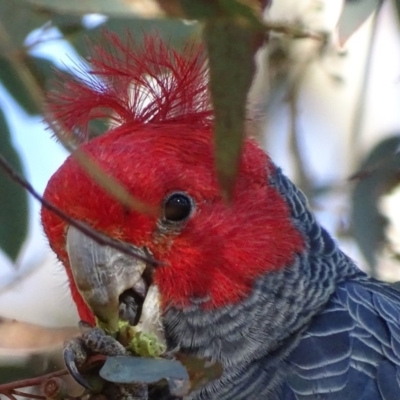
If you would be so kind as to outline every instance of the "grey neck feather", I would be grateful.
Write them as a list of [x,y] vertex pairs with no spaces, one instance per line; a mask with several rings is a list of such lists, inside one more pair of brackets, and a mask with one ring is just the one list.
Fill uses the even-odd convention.
[[[256,385],[259,381],[260,389],[266,393],[272,393],[279,380],[277,361],[282,362],[297,343],[299,336],[308,326],[312,318],[328,301],[338,282],[347,279],[364,279],[366,275],[357,269],[352,260],[339,250],[333,239],[317,222],[307,207],[307,201],[303,193],[278,170],[269,183],[277,188],[289,205],[293,222],[304,236],[306,243],[305,251],[295,256],[293,263],[275,272],[270,272],[256,281],[251,295],[238,304],[229,305],[220,309],[203,311],[200,303],[184,309],[169,308],[165,313],[164,322],[170,348],[222,362],[225,372],[221,380],[208,385],[200,392],[194,394],[191,398],[196,399],[209,398],[210,393],[218,392],[218,399],[224,399],[225,390],[228,398],[241,399],[246,390],[240,387],[239,376],[248,386],[249,380]],[[261,361],[264,373],[257,366]],[[237,397],[230,397],[237,388]],[[235,388],[230,386],[235,379]]]

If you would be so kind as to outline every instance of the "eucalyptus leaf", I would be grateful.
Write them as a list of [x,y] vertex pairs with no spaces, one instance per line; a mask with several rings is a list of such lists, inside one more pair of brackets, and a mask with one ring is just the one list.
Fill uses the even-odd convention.
[[58,368],[57,355],[51,351],[46,351],[35,353],[25,352],[20,350],[15,352],[14,354],[0,354],[0,384],[3,384],[20,380],[33,378],[52,372]]
[[217,362],[211,362],[206,359],[188,355],[179,352],[176,356],[179,361],[181,362],[188,372],[190,379],[190,389],[191,391],[195,390],[216,379],[222,378],[223,371],[223,367],[221,363]]
[[378,205],[380,197],[392,189],[395,184],[398,183],[398,174],[400,167],[400,155],[397,151],[400,146],[400,136],[394,136],[384,140],[377,145],[366,158],[361,165],[358,173],[353,178],[356,182],[352,194],[351,202],[352,206],[351,217],[353,232],[355,238],[363,254],[370,266],[374,275],[376,264],[376,255],[384,242],[384,233],[387,222],[383,215],[379,211]]
[[26,85],[21,76],[21,71],[7,58],[0,55],[0,80],[1,82],[10,94],[28,114],[32,115],[39,114],[41,110],[40,104],[32,93]]
[[173,380],[189,380],[189,376],[186,370],[180,362],[175,360],[170,360],[158,358],[147,358],[128,356],[117,356],[115,357],[108,357],[104,365],[100,371],[100,376],[109,382],[130,384],[138,382],[147,383],[155,383],[162,379]]
[[[44,70],[44,64],[50,65],[49,62],[38,60],[36,63],[36,59],[29,54],[29,48],[25,46],[25,41],[28,35],[34,30],[40,28],[42,33],[46,33],[45,25],[50,26],[48,23],[52,20],[67,29],[80,23],[81,18],[71,17],[55,16],[54,14],[44,11],[35,6],[29,5],[26,1],[20,0],[0,0],[0,25],[1,31],[0,52],[0,81],[5,86],[8,91],[28,114],[40,114],[42,105],[44,81],[46,80],[50,69]],[[29,46],[34,46],[34,43],[29,43]],[[40,41],[40,32],[37,40]]]
[[247,98],[255,71],[254,55],[262,43],[263,38],[262,31],[247,24],[243,24],[228,18],[208,20],[205,25],[204,36],[208,51],[210,70],[210,88],[215,117],[214,136],[217,177],[223,196],[229,201],[233,191],[238,171],[242,147],[244,141]]
[[400,291],[400,281],[396,281],[398,282],[393,282],[392,285],[394,288]]
[[382,3],[382,0],[346,0],[343,9],[338,25],[339,40],[341,44],[344,44],[349,38],[369,17],[375,10],[377,10]]
[[[11,51],[22,47],[26,38],[29,33],[43,25],[50,19],[50,13],[42,11],[37,7],[33,7],[24,0],[0,0],[0,21],[3,32],[2,48],[0,49],[0,53],[4,53],[6,51]],[[4,46],[10,47],[6,50]]]
[[[11,259],[15,260],[19,253],[21,246],[25,240],[27,234],[28,216],[28,200],[26,191],[15,183],[4,171],[0,170],[0,196],[1,200],[0,215],[0,247]],[[17,172],[22,173],[22,166],[20,158],[17,152],[14,148],[11,142],[9,128],[3,112],[0,109],[0,152],[14,168]]]
[[133,15],[156,16],[161,16],[162,14],[158,7],[149,5],[143,5],[141,1],[135,0],[128,1],[124,0],[84,0],[86,1],[78,0],[26,0],[26,2],[42,8],[46,10],[59,13],[83,15],[93,13],[98,13],[131,18]]
[[[54,64],[50,61],[41,57],[37,57],[26,54],[23,63],[23,71],[17,67],[9,60],[0,56],[0,80],[3,85],[19,104],[28,114],[33,115],[42,113],[42,95],[49,81],[54,75]],[[26,77],[27,73],[29,76],[29,81],[33,83],[35,87],[40,92],[32,91],[31,87],[27,84]]]
[[120,384],[144,383],[151,384],[159,383],[163,381],[168,382],[170,393],[176,396],[182,396],[188,393],[189,389],[189,376],[186,370],[180,362],[175,360],[170,360],[158,358],[148,358],[128,356],[119,356],[115,357],[108,357],[100,372],[100,376],[107,381]]
[[200,36],[200,27],[198,23],[185,23],[181,20],[163,19],[165,20],[142,19],[133,18],[129,20],[125,18],[109,18],[103,23],[92,29],[86,31],[79,35],[75,35],[67,38],[70,43],[82,56],[86,57],[90,51],[90,45],[99,41],[102,37],[102,33],[105,29],[116,33],[123,39],[129,33],[136,43],[140,44],[145,35],[149,33],[156,33],[161,37],[168,41],[169,45],[176,48],[182,48],[187,44],[189,40]]
[[24,365],[14,365],[16,364],[2,365],[0,363],[0,385],[3,384],[19,380],[32,378],[34,375],[31,366],[28,367]]
[[179,0],[181,8],[181,12],[186,16],[190,18],[199,19],[212,18],[219,14],[220,14],[220,6],[219,1],[212,2],[205,0]]
[[26,59],[25,63],[31,74],[37,83],[44,91],[49,84],[51,84],[56,68],[53,63],[49,60],[41,57],[30,56]]
[[171,16],[199,20],[208,20],[218,18],[230,18],[244,20],[248,23],[250,22],[256,26],[262,27],[262,20],[261,18],[263,10],[270,6],[271,0],[248,0],[245,2],[241,0],[218,0],[214,1],[204,0],[176,0],[173,2],[166,2],[162,0],[158,0],[159,5]]
[[394,2],[397,12],[397,17],[399,21],[400,19],[400,0],[394,0]]

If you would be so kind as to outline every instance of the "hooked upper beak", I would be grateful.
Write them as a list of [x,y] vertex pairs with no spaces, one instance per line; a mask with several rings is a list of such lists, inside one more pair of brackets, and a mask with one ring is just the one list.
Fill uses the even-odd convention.
[[[77,288],[86,303],[97,319],[105,329],[112,333],[118,331],[120,296],[126,291],[136,287],[140,291],[144,284],[142,276],[147,266],[147,262],[121,252],[109,246],[101,245],[71,225],[67,231],[66,246],[72,272]],[[132,246],[136,253],[146,256],[145,249]]]

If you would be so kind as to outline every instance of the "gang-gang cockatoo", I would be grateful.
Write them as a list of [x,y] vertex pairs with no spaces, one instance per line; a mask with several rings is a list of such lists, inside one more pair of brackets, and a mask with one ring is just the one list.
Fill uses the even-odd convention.
[[[115,326],[119,318],[126,318],[134,325],[145,315],[155,313],[162,330],[169,355],[178,352],[218,362],[224,368],[221,376],[186,395],[184,399],[253,400],[400,400],[400,293],[387,284],[372,279],[358,269],[314,218],[303,195],[252,139],[246,139],[231,203],[224,201],[218,186],[214,167],[213,114],[207,84],[207,68],[202,50],[193,46],[180,53],[170,49],[158,36],[148,36],[140,47],[130,40],[124,45],[114,34],[107,34],[108,46],[94,47],[90,71],[76,79],[66,78],[49,95],[48,117],[52,125],[80,142],[79,152],[98,165],[106,176],[113,178],[132,196],[155,212],[139,211],[120,202],[72,154],[49,181],[44,198],[74,219],[119,243],[126,245],[142,256],[140,260],[97,242],[44,207],[42,213],[43,225],[51,246],[67,270],[72,295],[81,319],[91,325],[96,321]],[[89,140],[88,125],[91,120],[106,117],[111,127],[105,134]],[[150,292],[159,300],[159,308],[145,302]]]

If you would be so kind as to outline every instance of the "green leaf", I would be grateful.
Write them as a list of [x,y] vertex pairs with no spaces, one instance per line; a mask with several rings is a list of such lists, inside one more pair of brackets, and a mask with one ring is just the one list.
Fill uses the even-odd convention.
[[238,17],[242,19],[244,18],[248,20],[257,21],[257,23],[261,23],[261,3],[257,0],[253,1],[253,9],[250,5],[252,1],[247,1],[247,4],[240,0],[218,0],[214,1],[204,0],[178,0],[178,4],[180,5],[180,10],[183,15],[189,18],[202,20],[206,19],[225,18],[233,18]]
[[8,59],[0,55],[0,80],[1,82],[10,94],[28,114],[33,115],[40,113],[40,104],[26,85],[21,75],[21,71]]
[[[27,234],[28,216],[28,201],[27,194],[24,189],[19,186],[13,181],[0,169],[0,196],[1,200],[0,215],[0,247],[11,259],[15,260],[19,253],[21,246],[25,239]],[[22,172],[22,165],[18,154],[12,145],[8,126],[4,114],[0,109],[0,149],[1,153],[14,168],[20,173]]]
[[51,81],[54,76],[54,73],[56,68],[52,62],[47,59],[40,57],[32,56],[27,57],[25,62],[30,72],[39,86],[44,90]]
[[36,7],[31,6],[24,0],[0,0],[0,22],[2,30],[1,45],[1,53],[8,50],[3,47],[12,47],[10,50],[22,47],[27,36],[30,32],[46,23],[50,18],[50,14],[46,12],[42,12]]
[[373,12],[379,8],[382,3],[382,0],[346,0],[343,9],[341,16],[339,20],[338,25],[339,40],[341,44],[344,44],[348,39],[369,17]]
[[181,353],[176,354],[177,359],[181,362],[188,372],[190,380],[190,391],[198,389],[208,383],[212,381],[221,377],[223,373],[223,367],[221,363],[217,362],[211,362],[206,359],[188,355]]
[[10,356],[8,359],[4,356],[0,358],[0,384],[4,384],[24,379],[31,379],[54,370],[56,366],[52,360],[51,353],[44,352],[42,353]]
[[119,356],[117,357],[107,357],[106,361],[99,373],[102,378],[107,381],[120,384],[146,383],[159,385],[168,384],[171,395],[182,397],[187,394],[189,390],[189,376],[184,366],[178,361],[159,358],[148,358],[128,356]]
[[400,281],[396,281],[398,282],[393,282],[392,285],[394,288],[400,291]]
[[0,0],[0,81],[8,91],[28,114],[39,114],[41,100],[38,100],[36,83],[30,75],[29,69],[25,66],[25,62],[28,57],[23,43],[30,32],[46,23],[50,18],[48,14],[38,12],[37,8],[30,7],[24,0]]
[[[130,17],[133,15],[138,15],[143,8],[138,2],[122,0],[84,0],[86,1],[78,0],[27,0],[26,2],[32,5],[38,6],[46,10],[59,13],[83,15],[93,13],[98,13],[117,16]],[[155,16],[161,16],[161,13],[154,9]],[[152,10],[150,10],[150,16]]]
[[37,5],[31,4],[25,0],[0,0],[0,21],[2,33],[0,43],[1,53],[7,51],[6,47],[14,49],[22,49],[26,38],[32,31],[41,27],[51,21],[53,25],[61,26],[65,28],[82,27],[80,16],[66,15],[57,14],[51,10],[47,10]]
[[397,17],[399,21],[400,19],[400,0],[394,0],[394,2],[397,12]]
[[176,354],[177,360],[173,360],[158,358],[148,358],[129,356],[108,357],[100,372],[100,376],[107,381],[120,384],[130,384],[139,382],[154,383],[164,380],[168,382],[171,393],[180,397],[185,395],[192,391],[197,389],[211,381],[220,378],[223,372],[223,367],[219,362],[212,363],[205,359],[179,353]]
[[247,97],[255,71],[254,55],[261,44],[263,39],[262,31],[243,23],[238,23],[232,19],[223,18],[207,21],[203,32],[208,51],[210,70],[210,86],[215,118],[214,134],[217,177],[224,197],[229,200],[232,194],[237,174],[245,132],[245,125]]
[[113,18],[110,18],[102,24],[92,29],[86,31],[79,35],[75,35],[67,38],[67,39],[81,55],[87,57],[90,43],[101,40],[104,29],[117,33],[122,39],[126,36],[127,32],[134,38],[137,43],[141,42],[145,34],[151,32],[155,32],[163,38],[168,41],[171,46],[177,48],[181,48],[187,44],[188,40],[199,35],[199,24],[195,23],[190,24],[186,24],[180,20],[165,19],[165,20]]
[[69,33],[83,28],[81,24],[81,18],[70,16],[57,16],[50,12],[40,9],[36,6],[29,5],[25,0],[0,0],[0,80],[9,92],[27,113],[32,115],[41,113],[44,83],[50,71],[48,67],[52,63],[36,59],[28,54],[28,50],[24,45],[27,35],[35,29],[42,28],[43,34],[47,31],[42,27],[51,20]]
[[127,384],[139,382],[152,383],[157,382],[162,379],[172,379],[186,380],[190,379],[186,370],[179,361],[157,358],[148,358],[128,356],[119,356],[117,357],[108,357],[104,365],[100,371],[100,376],[107,381],[117,383],[125,383]]
[[162,0],[158,0],[159,5],[171,16],[198,20],[203,20],[219,18],[226,18],[239,19],[243,22],[245,19],[248,24],[249,22],[256,27],[261,28],[263,24],[262,17],[262,11],[270,5],[270,1],[248,0],[245,2],[242,0],[216,0],[212,1],[208,0],[176,0],[172,2],[166,2]]
[[[23,61],[23,65],[22,69],[16,67],[14,63],[0,55],[0,80],[7,90],[27,113],[31,115],[41,114],[42,110],[42,94],[49,81],[54,75],[54,64],[50,61],[41,57],[37,57],[26,54]],[[35,90],[32,92],[32,87],[27,84],[28,82],[34,85]],[[40,91],[37,93],[36,89]]]
[[376,265],[376,255],[384,242],[384,233],[387,222],[385,218],[379,213],[378,203],[381,196],[389,191],[398,181],[398,173],[400,166],[400,156],[396,152],[400,145],[400,136],[393,136],[379,143],[371,152],[362,164],[358,173],[353,176],[357,181],[354,187],[351,200],[352,206],[351,217],[353,233],[361,251],[369,264],[374,274]]
[[206,0],[179,0],[182,10],[189,18],[200,19],[212,18],[221,13],[220,6],[218,1],[211,2]]

